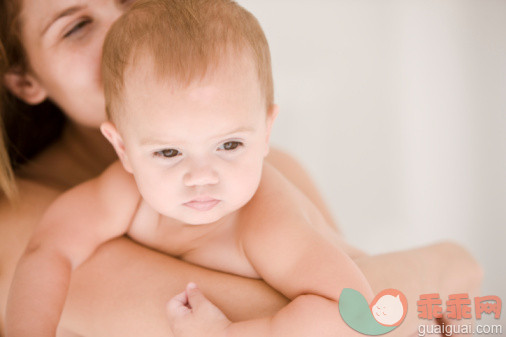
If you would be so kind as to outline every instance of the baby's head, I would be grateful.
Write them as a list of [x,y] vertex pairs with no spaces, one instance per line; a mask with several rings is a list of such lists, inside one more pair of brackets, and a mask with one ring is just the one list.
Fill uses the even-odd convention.
[[189,224],[203,224],[213,222],[237,210],[248,202],[257,190],[262,172],[263,159],[268,151],[268,142],[272,124],[278,109],[273,103],[273,88],[269,48],[259,23],[252,15],[233,1],[223,0],[142,0],[135,3],[131,9],[111,27],[104,45],[102,73],[109,121],[102,125],[102,131],[115,148],[126,170],[133,174],[143,197],[157,212]]

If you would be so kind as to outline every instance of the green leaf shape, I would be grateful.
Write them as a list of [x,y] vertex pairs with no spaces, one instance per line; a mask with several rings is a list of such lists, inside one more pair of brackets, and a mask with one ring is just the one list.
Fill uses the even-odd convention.
[[347,324],[350,327],[356,331],[365,335],[372,335],[370,336],[382,335],[395,329],[397,326],[383,326],[375,320],[370,310],[369,305],[363,295],[359,292],[350,288],[344,288],[339,299],[339,310],[342,318]]

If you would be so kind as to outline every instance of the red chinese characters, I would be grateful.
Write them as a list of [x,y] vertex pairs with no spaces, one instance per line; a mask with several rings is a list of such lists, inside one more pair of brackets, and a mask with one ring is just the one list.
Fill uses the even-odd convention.
[[451,319],[455,319],[459,320],[463,318],[468,319],[472,318],[471,309],[472,311],[471,305],[471,301],[468,294],[456,294],[452,295],[449,295],[449,299],[446,303],[447,318]]
[[[448,299],[446,302],[446,309],[445,313],[447,318],[458,320],[472,318],[472,309],[471,300],[467,293],[449,295]],[[420,295],[420,298],[417,302],[419,318],[431,320],[435,318],[443,318],[443,312],[442,301],[438,293]],[[481,319],[483,314],[494,314],[494,319],[499,319],[501,314],[502,302],[498,296],[474,297],[475,319]]]
[[495,319],[499,319],[501,313],[502,303],[501,299],[497,296],[486,296],[482,297],[475,297],[475,311],[476,319],[481,319],[483,313],[491,314],[493,311]]
[[427,319],[442,318],[442,306],[441,308],[442,301],[438,293],[429,294],[421,295],[419,300],[417,302],[418,309],[419,315],[417,317]]

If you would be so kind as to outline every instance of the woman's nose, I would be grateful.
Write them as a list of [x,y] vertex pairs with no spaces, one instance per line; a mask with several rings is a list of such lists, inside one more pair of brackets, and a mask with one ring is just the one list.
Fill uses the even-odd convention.
[[214,185],[219,182],[219,178],[217,173],[211,166],[207,165],[194,165],[186,172],[183,178],[183,182],[185,186],[192,187],[197,186]]
[[114,1],[109,0],[103,3],[105,4],[99,9],[98,16],[101,20],[104,33],[105,34],[116,20],[122,15],[124,14],[130,5],[131,1],[126,2],[118,0],[112,0]]
[[133,0],[114,0],[115,3],[118,8],[120,8],[120,10],[124,11],[130,7],[135,1]]
[[108,13],[111,24],[115,21],[128,10],[128,8],[135,2],[131,0],[113,0],[113,2],[109,4],[109,9],[110,9]]

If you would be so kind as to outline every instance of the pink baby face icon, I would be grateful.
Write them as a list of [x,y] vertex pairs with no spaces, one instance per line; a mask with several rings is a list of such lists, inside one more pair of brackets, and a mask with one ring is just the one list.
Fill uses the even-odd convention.
[[404,295],[396,289],[386,289],[379,293],[372,302],[370,306],[371,311],[376,321],[382,325],[387,326],[398,326],[403,320],[407,311],[407,301]]

